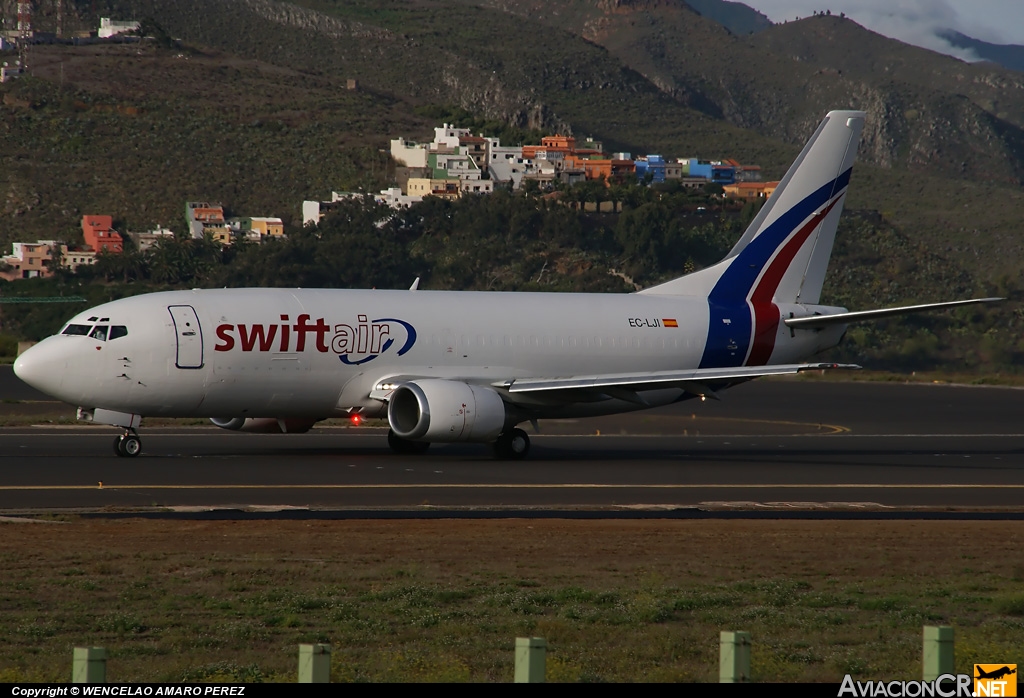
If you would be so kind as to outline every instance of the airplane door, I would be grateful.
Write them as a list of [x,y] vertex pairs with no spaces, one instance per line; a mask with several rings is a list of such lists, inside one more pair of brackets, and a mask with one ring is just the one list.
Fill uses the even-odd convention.
[[175,366],[182,369],[197,369],[203,367],[203,342],[201,329],[197,315],[192,306],[182,305],[168,306],[175,328],[177,349]]

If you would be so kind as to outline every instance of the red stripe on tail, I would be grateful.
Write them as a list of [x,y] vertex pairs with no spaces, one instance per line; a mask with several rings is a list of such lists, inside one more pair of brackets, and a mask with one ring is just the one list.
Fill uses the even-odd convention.
[[755,287],[750,297],[755,317],[755,326],[753,336],[753,344],[746,366],[765,365],[770,358],[774,348],[781,313],[772,300],[783,277],[798,252],[813,231],[839,201],[838,197],[821,211],[810,219],[782,248]]

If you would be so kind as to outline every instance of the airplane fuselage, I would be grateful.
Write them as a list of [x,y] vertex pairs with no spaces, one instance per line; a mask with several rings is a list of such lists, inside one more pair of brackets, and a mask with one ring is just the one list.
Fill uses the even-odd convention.
[[[79,314],[67,324],[77,333],[53,335],[32,349],[36,369],[52,395],[72,404],[151,416],[321,418],[358,411],[367,416],[383,414],[382,387],[405,378],[428,376],[484,385],[506,383],[520,377],[597,375],[636,371],[656,372],[701,367],[707,356],[726,357],[727,365],[742,366],[760,343],[770,342],[767,364],[802,360],[837,343],[845,327],[792,331],[779,322],[768,338],[728,332],[731,312],[716,309],[722,346],[708,346],[710,312],[707,298],[601,294],[561,294],[364,290],[214,289],[149,294],[108,303]],[[601,414],[638,408],[607,396],[565,405],[556,400],[519,400],[535,417]],[[680,389],[648,391],[646,404],[662,404],[680,398]],[[775,310],[783,317],[840,310],[786,305]],[[755,309],[745,302],[731,309],[745,320],[734,325],[749,328]],[[97,339],[95,327],[126,327],[125,336]]]

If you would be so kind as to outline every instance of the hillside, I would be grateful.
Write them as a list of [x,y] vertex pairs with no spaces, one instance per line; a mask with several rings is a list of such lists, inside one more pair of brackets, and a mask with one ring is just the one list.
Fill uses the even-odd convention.
[[773,25],[768,17],[743,3],[726,0],[685,0],[689,6],[703,16],[720,24],[736,35],[752,34],[765,29]]
[[[381,187],[391,179],[383,149],[391,136],[424,138],[434,124],[422,108],[442,104],[517,127],[595,136],[609,149],[740,160],[763,165],[766,178],[780,177],[826,109],[853,106],[867,109],[869,129],[851,189],[850,208],[878,210],[911,240],[967,270],[975,286],[1018,268],[1024,250],[1017,231],[1020,207],[1022,89],[1019,75],[987,66],[974,66],[882,38],[838,17],[821,17],[770,27],[752,36],[736,36],[679,0],[304,0],[300,4],[266,0],[96,0],[95,14],[149,18],[185,43],[184,48],[39,46],[33,49],[34,78],[0,86],[0,241],[74,236],[82,212],[111,211],[121,226],[137,227],[180,222],[185,199],[219,199],[235,213],[278,215],[294,221],[302,198],[325,196],[333,189]],[[348,78],[359,80],[359,90],[344,89]]]
[[[772,26],[751,36],[734,36],[720,24],[698,14],[682,0],[482,0],[488,6],[565,29],[599,45],[680,102],[729,123],[796,144],[829,108],[857,108],[869,112],[869,131],[861,148],[861,159],[885,167],[899,167],[1015,184],[1024,179],[1024,75],[989,65],[974,65],[883,37],[839,16],[818,16]],[[479,0],[462,0],[474,6]]]
[[968,49],[972,51],[979,57],[984,60],[993,62],[1011,70],[1024,72],[1024,46],[1011,44],[996,44],[976,39],[953,30],[948,30],[938,33],[941,37],[947,40],[955,47]]

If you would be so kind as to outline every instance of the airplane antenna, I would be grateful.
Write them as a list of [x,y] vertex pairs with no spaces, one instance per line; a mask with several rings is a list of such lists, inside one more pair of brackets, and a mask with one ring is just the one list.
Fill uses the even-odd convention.
[[418,290],[420,279],[418,275],[408,290],[413,291]]

